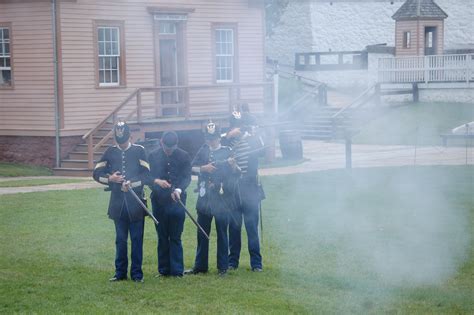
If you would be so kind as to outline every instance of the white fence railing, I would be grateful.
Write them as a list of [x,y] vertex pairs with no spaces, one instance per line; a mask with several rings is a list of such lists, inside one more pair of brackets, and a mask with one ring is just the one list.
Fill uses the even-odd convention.
[[456,55],[443,55],[423,56],[380,58],[378,62],[378,82],[383,83],[404,83],[423,82],[427,83],[432,82],[470,82],[474,81],[474,54],[460,54]]

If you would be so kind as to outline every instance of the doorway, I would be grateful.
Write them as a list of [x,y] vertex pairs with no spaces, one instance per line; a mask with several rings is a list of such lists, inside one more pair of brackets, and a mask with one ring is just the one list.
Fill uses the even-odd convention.
[[436,55],[437,51],[436,52],[437,42],[437,27],[425,27],[425,33],[424,31],[425,37],[424,35],[425,41],[425,55]]
[[[157,26],[158,31],[156,40],[157,52],[156,56],[157,60],[157,73],[158,85],[164,87],[175,87],[184,85],[184,75],[183,66],[184,62],[183,55],[183,23],[179,21],[167,20],[169,21],[158,21]],[[184,114],[184,95],[183,90],[173,89],[163,90],[157,93],[157,99],[160,109],[156,116],[180,116]]]

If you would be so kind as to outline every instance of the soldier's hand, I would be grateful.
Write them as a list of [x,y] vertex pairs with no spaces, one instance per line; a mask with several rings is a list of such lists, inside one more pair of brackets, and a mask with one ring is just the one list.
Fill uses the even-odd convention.
[[130,187],[130,181],[124,181],[122,182],[122,186],[121,190],[124,192],[128,192]]
[[171,197],[173,200],[173,201],[177,202],[176,201],[180,200],[180,196],[181,192],[179,190],[175,189],[171,195]]
[[122,183],[124,181],[124,177],[122,176],[120,172],[118,172],[118,171],[114,173],[109,176],[109,181],[115,183]]
[[201,166],[200,171],[206,173],[213,173],[217,168],[211,163]]
[[235,168],[237,165],[236,161],[233,157],[229,157],[227,160],[228,164],[233,168]]
[[228,138],[232,138],[240,136],[242,132],[241,132],[240,128],[235,128],[231,130],[227,133],[226,137]]
[[166,189],[171,188],[171,184],[165,180],[157,179],[154,180],[154,184],[155,184],[161,187],[161,188]]

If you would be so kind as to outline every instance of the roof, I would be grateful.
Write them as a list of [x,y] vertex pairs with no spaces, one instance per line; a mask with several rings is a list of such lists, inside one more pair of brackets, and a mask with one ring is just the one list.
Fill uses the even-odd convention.
[[448,15],[432,0],[407,0],[395,13],[392,17],[395,20],[412,19],[423,18],[440,19],[444,19],[448,17]]

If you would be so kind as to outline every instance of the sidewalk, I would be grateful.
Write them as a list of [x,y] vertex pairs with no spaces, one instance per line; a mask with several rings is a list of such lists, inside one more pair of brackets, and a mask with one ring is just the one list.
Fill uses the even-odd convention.
[[[352,145],[352,168],[399,166],[428,165],[474,165],[474,148],[456,147],[444,147],[436,146],[422,147],[406,146],[355,145]],[[262,169],[258,172],[263,176],[282,175],[345,168],[345,145],[342,143],[332,143],[320,141],[307,140],[303,142],[304,152],[304,157],[310,160],[298,165],[274,168]],[[0,195],[9,194],[47,191],[56,190],[71,190],[104,187],[88,178],[90,181],[79,183],[61,184],[40,186],[0,188]],[[30,177],[0,178],[0,181],[18,180],[38,178],[67,178],[65,177],[50,177]]]

